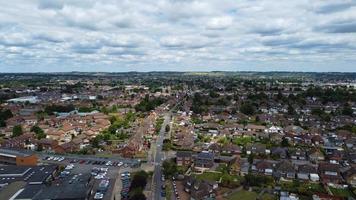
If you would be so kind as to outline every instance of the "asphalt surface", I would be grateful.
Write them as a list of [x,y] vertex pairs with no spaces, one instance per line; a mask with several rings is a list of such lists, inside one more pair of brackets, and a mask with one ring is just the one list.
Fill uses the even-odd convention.
[[162,188],[161,187],[163,183],[162,179],[162,172],[161,167],[163,160],[162,146],[165,133],[165,128],[168,123],[169,123],[170,119],[170,115],[171,114],[167,113],[164,116],[164,121],[163,123],[157,139],[156,142],[156,151],[154,159],[154,163],[155,167],[154,168],[152,194],[152,199],[157,200],[166,199],[162,197],[161,198],[161,194]]

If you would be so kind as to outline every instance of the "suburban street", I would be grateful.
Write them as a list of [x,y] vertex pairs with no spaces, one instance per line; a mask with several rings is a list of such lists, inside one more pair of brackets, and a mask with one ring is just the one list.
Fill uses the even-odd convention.
[[156,150],[154,160],[154,166],[155,164],[154,170],[152,188],[152,199],[154,199],[158,200],[163,199],[161,196],[161,187],[163,182],[161,181],[162,173],[161,167],[163,159],[162,148],[166,125],[169,123],[170,119],[170,113],[166,113],[164,116],[164,121],[163,123],[157,139],[156,146]]

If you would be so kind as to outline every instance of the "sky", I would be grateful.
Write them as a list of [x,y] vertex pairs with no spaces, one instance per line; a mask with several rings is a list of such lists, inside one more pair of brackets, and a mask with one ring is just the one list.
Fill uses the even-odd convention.
[[132,71],[297,71],[356,72],[356,0],[289,0],[285,1],[267,0],[13,0],[9,1],[3,0],[0,4],[0,72],[50,72],[85,71],[115,72]]

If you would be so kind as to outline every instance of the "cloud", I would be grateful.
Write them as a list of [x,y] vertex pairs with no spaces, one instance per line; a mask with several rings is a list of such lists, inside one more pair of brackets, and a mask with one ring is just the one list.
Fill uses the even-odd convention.
[[352,0],[345,1],[345,0],[343,1],[324,1],[320,4],[322,5],[316,6],[315,11],[317,12],[315,13],[326,14],[338,12],[340,12],[348,9],[354,6],[356,6],[356,2]]
[[207,29],[218,30],[222,30],[227,28],[232,25],[233,21],[232,17],[228,16],[225,16],[221,17],[215,17],[210,19],[207,24]]
[[58,9],[62,9],[64,5],[64,2],[61,0],[39,0],[38,8],[41,9],[53,9],[57,10]]
[[[60,69],[65,71],[94,69],[99,71],[142,70],[164,70],[227,69],[231,70],[270,69],[283,69],[286,64],[296,71],[312,69],[329,70],[333,68],[347,71],[355,71],[356,40],[354,34],[356,30],[356,2],[352,0],[333,1],[329,0],[317,0],[313,1],[301,0],[280,1],[270,0],[253,1],[249,0],[163,0],[151,1],[143,0],[127,1],[105,0],[101,1],[89,0],[36,0],[30,1],[13,0],[0,2],[0,71],[7,71],[11,68],[15,71],[27,70],[31,71]],[[270,64],[270,68],[264,68]]]
[[11,34],[4,34],[0,35],[0,44],[5,46],[14,47],[26,47],[34,45],[35,43],[29,36],[23,33],[13,33]]
[[213,43],[214,42],[210,39],[204,37],[190,36],[168,36],[161,38],[160,43],[160,45],[163,47],[175,49],[197,49],[207,47]]
[[356,19],[352,20],[354,21],[344,21],[333,23],[326,24],[315,28],[317,29],[315,30],[319,30],[318,29],[325,32],[332,33],[356,33]]

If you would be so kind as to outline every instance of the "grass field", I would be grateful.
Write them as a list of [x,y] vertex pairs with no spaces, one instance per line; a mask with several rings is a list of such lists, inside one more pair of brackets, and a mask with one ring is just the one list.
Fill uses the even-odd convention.
[[256,200],[256,198],[258,195],[258,194],[254,192],[250,192],[245,190],[243,190],[233,193],[227,197],[227,200],[240,200],[238,199],[245,200]]
[[222,176],[222,173],[206,172],[203,173],[198,175],[195,177],[199,180],[217,181],[219,181],[221,176]]
[[355,195],[353,195],[353,193],[348,189],[339,189],[330,187],[331,192],[336,196],[343,197],[355,197]]

